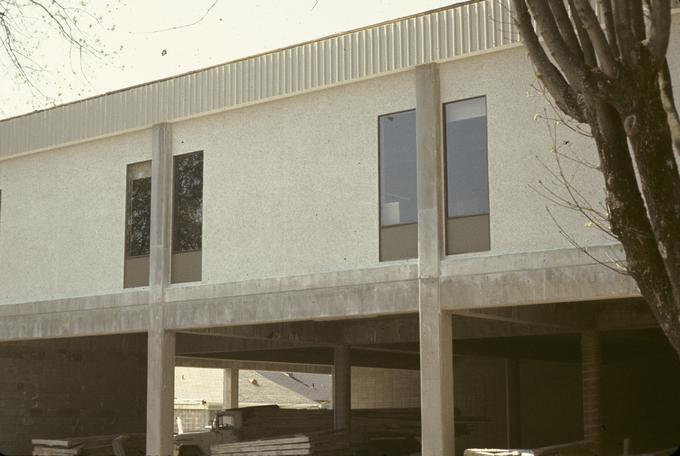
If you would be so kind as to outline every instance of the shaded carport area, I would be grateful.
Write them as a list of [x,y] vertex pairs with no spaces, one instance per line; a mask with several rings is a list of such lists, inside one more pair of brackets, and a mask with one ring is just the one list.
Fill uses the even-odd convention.
[[[466,447],[536,448],[585,440],[594,447],[601,446],[605,454],[623,454],[624,440],[629,453],[641,453],[676,447],[680,444],[680,421],[676,418],[680,405],[680,363],[642,300],[629,299],[594,302],[564,303],[457,311],[452,314],[454,388],[456,453],[461,454]],[[352,409],[394,408],[395,417],[404,411],[402,398],[420,395],[418,377],[406,374],[420,369],[420,340],[418,314],[402,314],[385,317],[340,320],[306,321],[198,329],[177,333],[177,365],[254,366],[284,370],[302,366],[325,368],[334,375],[333,426],[337,429],[352,428]],[[380,404],[364,399],[382,397]],[[397,373],[398,381],[385,373]]]
[[135,334],[0,342],[0,453],[9,456],[32,454],[31,439],[56,439],[78,436],[141,433],[145,432],[146,404],[147,336],[143,333]]

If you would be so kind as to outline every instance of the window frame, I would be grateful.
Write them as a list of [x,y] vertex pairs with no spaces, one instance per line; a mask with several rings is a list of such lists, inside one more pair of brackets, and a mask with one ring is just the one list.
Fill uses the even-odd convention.
[[[172,173],[172,214],[171,221],[172,225],[171,236],[171,255],[185,253],[197,252],[202,251],[203,241],[203,204],[204,182],[204,167],[205,163],[204,158],[205,157],[204,150],[195,151],[174,155],[173,154]],[[201,187],[201,248],[188,250],[176,250],[176,241],[178,234],[179,224],[177,223],[178,209],[177,211],[178,201],[177,195],[178,193],[178,185],[176,160],[179,157],[201,153],[202,164]]]
[[[378,187],[377,196],[378,220],[378,263],[384,263],[413,260],[418,258],[418,256],[400,259],[388,260],[383,260],[382,256],[383,244],[383,239],[382,231],[383,227],[382,222],[382,214],[383,210],[382,205],[382,184],[383,182],[381,160],[381,130],[380,126],[381,118],[387,116],[392,116],[409,112],[413,112],[417,115],[415,106],[414,108],[405,109],[377,115],[376,120],[376,133],[378,150],[377,159],[377,164],[378,176],[377,183]],[[395,227],[400,226],[411,225],[414,223],[401,223],[399,224],[389,225],[389,227]],[[417,226],[418,222],[416,217],[415,225]],[[417,149],[416,151],[416,164],[417,162]]]
[[[441,134],[442,138],[443,182],[443,201],[444,215],[443,219],[444,253],[445,257],[467,254],[477,253],[481,251],[472,252],[448,253],[448,235],[447,222],[451,219],[461,219],[486,215],[489,219],[489,226],[487,239],[489,247],[487,251],[491,251],[491,240],[490,217],[491,208],[490,203],[489,170],[489,155],[488,102],[487,95],[484,94],[443,102],[441,106],[442,126]],[[486,196],[488,211],[489,212],[449,217],[448,157],[447,124],[446,109],[447,105],[457,103],[473,100],[480,99],[481,97],[484,101],[486,148],[487,194]]]
[[[147,179],[152,180],[151,169],[152,164],[151,160],[145,160],[143,161],[126,164],[126,180],[125,203],[125,217],[124,228],[125,232],[124,241],[124,260],[130,259],[141,258],[150,256],[150,251],[148,254],[136,255],[128,255],[129,250],[128,250],[130,238],[130,232],[129,221],[131,206],[131,194],[133,181],[141,179],[130,179],[131,170],[133,167],[145,165],[147,162],[149,167],[149,176],[143,179]],[[150,188],[149,197],[149,205],[151,205],[152,194]],[[149,224],[149,230],[151,230],[150,223]]]

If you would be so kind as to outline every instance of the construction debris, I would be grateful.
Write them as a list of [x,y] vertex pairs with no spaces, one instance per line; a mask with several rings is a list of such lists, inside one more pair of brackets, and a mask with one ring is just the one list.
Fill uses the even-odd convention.
[[145,452],[145,439],[144,434],[127,434],[123,435],[118,434],[113,435],[86,437],[77,437],[61,439],[33,439],[33,456],[144,456]]
[[344,456],[350,453],[347,433],[338,432],[319,432],[314,433],[275,437],[220,445],[216,445],[211,448],[212,456],[266,456],[277,455],[300,456],[312,455],[317,456]]

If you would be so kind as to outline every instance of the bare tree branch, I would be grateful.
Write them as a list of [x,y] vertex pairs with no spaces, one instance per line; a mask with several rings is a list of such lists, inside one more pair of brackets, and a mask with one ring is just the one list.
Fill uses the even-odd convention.
[[664,63],[669,41],[671,23],[670,6],[670,0],[651,0],[650,27],[647,42],[647,46],[654,61],[659,68]]

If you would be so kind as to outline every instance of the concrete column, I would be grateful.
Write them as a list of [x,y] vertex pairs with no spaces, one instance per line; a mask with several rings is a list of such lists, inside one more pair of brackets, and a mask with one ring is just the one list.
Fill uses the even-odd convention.
[[223,405],[224,409],[239,408],[239,368],[228,368],[224,370],[224,376]]
[[441,106],[438,67],[434,64],[416,67],[416,132],[417,154],[419,282],[420,352],[421,383],[422,456],[450,456],[454,454],[454,432],[452,322],[452,316],[442,311],[440,293],[440,261],[444,253],[443,218],[443,161],[441,139]]
[[173,451],[174,399],[174,375],[176,338],[174,333],[163,329],[163,304],[165,300],[165,290],[170,280],[171,238],[172,170],[171,128],[169,123],[153,126],[151,191],[150,264],[150,292],[147,364],[147,410],[146,433],[146,452],[148,456],[171,456]]
[[147,419],[146,424],[147,456],[171,456],[173,448],[174,412],[174,374],[175,336],[174,332],[149,330],[148,336],[147,398]]
[[521,435],[520,380],[520,362],[517,358],[506,359],[506,414],[507,448],[517,449],[521,448]]
[[601,410],[601,373],[602,359],[601,342],[599,333],[595,331],[581,333],[582,378],[583,413],[584,429],[584,440],[588,442],[595,454],[600,456],[604,454],[604,425]]
[[351,427],[351,371],[350,348],[346,345],[334,347],[333,386],[334,430],[349,430]]

